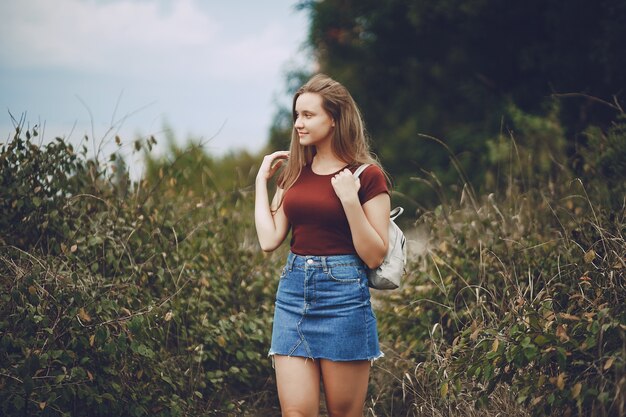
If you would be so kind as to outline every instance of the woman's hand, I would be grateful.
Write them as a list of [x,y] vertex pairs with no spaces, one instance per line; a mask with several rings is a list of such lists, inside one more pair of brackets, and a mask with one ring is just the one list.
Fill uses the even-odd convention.
[[358,191],[360,187],[360,180],[354,177],[353,173],[347,168],[338,173],[331,179],[331,183],[336,194],[342,203],[355,199],[358,201]]
[[265,156],[260,167],[257,175],[257,179],[262,179],[267,180],[271,179],[278,169],[282,166],[284,162],[289,156],[289,151],[277,151]]

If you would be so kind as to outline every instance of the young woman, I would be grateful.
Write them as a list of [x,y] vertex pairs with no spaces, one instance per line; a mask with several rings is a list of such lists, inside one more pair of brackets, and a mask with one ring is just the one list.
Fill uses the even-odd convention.
[[[283,416],[318,416],[321,380],[329,416],[362,416],[367,389],[371,362],[383,355],[379,348],[375,317],[372,310],[366,274],[367,268],[375,268],[382,263],[387,249],[390,201],[386,178],[380,166],[370,153],[360,112],[345,86],[320,73],[312,78],[295,93],[292,110],[294,123],[290,151],[278,151],[264,157],[256,178],[255,222],[259,241],[263,251],[272,251],[282,244],[291,228],[290,252],[280,278],[276,299],[271,348],[269,353],[274,360],[279,398]],[[282,164],[286,164],[277,179],[278,187],[271,204],[268,196],[267,183]],[[352,174],[363,163],[370,164],[357,180]]]

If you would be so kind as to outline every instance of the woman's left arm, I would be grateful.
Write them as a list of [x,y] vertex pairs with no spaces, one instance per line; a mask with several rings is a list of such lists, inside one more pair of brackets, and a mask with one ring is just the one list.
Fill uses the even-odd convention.
[[382,263],[386,254],[388,245],[388,233],[390,209],[390,198],[388,194],[384,193],[379,194],[361,205],[358,196],[358,190],[360,186],[360,179],[355,179],[351,172],[346,169],[334,177],[331,182],[335,191],[341,202],[349,224],[354,245],[358,255],[368,267],[374,269]]

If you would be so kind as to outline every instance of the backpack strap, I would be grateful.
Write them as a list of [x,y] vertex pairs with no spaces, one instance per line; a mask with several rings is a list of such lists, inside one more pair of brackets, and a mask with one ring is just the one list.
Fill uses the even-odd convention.
[[[390,219],[393,221],[405,211],[402,207],[397,207],[390,211]],[[359,166],[355,172],[353,174],[354,178],[358,178],[361,174],[370,164],[365,163]]]
[[394,220],[403,213],[404,209],[401,207],[397,207],[390,211],[390,219],[393,220]]
[[357,178],[361,175],[361,173],[371,164],[362,164],[362,165],[357,168],[357,169],[353,174],[354,177]]

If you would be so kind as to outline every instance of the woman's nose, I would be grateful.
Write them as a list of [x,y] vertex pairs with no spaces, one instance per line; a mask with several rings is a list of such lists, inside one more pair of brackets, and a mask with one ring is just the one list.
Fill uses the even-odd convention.
[[303,124],[301,118],[297,117],[294,123],[294,127],[298,128],[303,127]]

